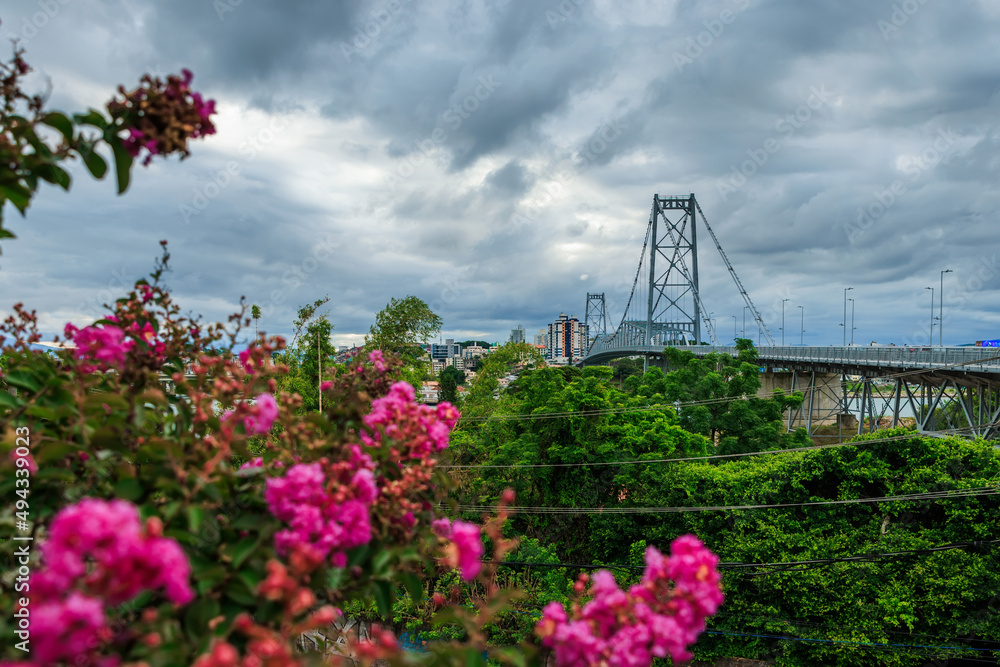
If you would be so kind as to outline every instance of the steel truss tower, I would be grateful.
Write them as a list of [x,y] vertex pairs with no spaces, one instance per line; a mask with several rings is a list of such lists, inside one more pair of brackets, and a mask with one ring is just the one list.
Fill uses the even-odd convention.
[[651,214],[651,242],[649,246],[649,283],[645,330],[645,345],[698,344],[701,340],[701,314],[703,310],[698,289],[696,218],[697,205],[693,193],[686,197],[661,197],[655,194]]
[[588,348],[599,338],[607,336],[607,318],[605,298],[605,293],[595,294],[588,293],[587,298],[585,323],[587,327],[588,335]]

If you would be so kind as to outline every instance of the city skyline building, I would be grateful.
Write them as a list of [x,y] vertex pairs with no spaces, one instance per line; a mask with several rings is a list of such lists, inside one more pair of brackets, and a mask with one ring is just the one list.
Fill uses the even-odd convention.
[[561,313],[556,321],[548,325],[548,342],[546,358],[557,363],[567,363],[581,358],[586,352],[588,341],[588,326],[575,317],[571,317],[564,313]]

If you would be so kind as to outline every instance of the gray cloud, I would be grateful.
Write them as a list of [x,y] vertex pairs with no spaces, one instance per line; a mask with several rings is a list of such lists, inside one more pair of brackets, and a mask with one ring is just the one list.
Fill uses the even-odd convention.
[[[287,333],[296,307],[328,293],[338,341],[358,340],[390,297],[416,293],[445,318],[445,330],[503,341],[518,323],[532,332],[562,312],[583,316],[586,292],[605,292],[622,308],[638,262],[651,195],[695,193],[744,283],[776,332],[782,298],[791,314],[804,305],[807,344],[840,342],[843,287],[854,286],[860,339],[901,342],[926,322],[927,287],[948,267],[945,292],[963,296],[946,303],[946,337],[955,343],[996,336],[1000,275],[976,283],[975,270],[997,254],[1000,86],[994,43],[1000,15],[990,2],[910,3],[852,1],[820,5],[780,0],[513,2],[507,0],[329,1],[71,0],[39,26],[37,0],[11,0],[0,12],[0,34],[20,36],[38,73],[31,85],[52,84],[52,105],[73,110],[102,105],[118,83],[132,86],[144,70],[163,74],[189,66],[198,88],[220,102],[219,134],[195,145],[190,160],[137,168],[131,192],[119,199],[111,182],[94,183],[76,166],[70,195],[44,186],[25,220],[4,211],[19,240],[4,243],[0,274],[5,309],[20,299],[40,310],[45,330],[55,333],[67,319],[81,322],[152,266],[160,237],[170,240],[175,269],[169,280],[183,306],[216,320],[232,311],[241,295],[265,307],[264,329]],[[726,336],[733,315],[741,326],[742,304],[707,235],[701,234],[702,296]],[[897,181],[902,189],[882,211],[877,205]],[[941,131],[954,138],[935,149]]]

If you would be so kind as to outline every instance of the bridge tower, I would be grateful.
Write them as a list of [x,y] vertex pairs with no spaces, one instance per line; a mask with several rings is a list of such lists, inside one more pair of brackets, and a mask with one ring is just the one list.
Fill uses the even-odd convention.
[[607,316],[605,298],[605,293],[595,294],[587,293],[586,316],[585,322],[590,340],[588,342],[588,347],[600,336],[607,336]]
[[697,344],[701,341],[701,314],[703,310],[699,293],[698,278],[696,222],[697,203],[694,195],[662,197],[655,194],[650,218],[651,232],[649,247],[649,280],[644,328],[646,345]]

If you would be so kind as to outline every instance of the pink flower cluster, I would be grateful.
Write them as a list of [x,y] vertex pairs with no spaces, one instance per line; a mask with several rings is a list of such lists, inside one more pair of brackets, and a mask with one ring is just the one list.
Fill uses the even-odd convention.
[[255,435],[269,432],[279,413],[277,402],[273,395],[266,393],[262,393],[255,398],[253,405],[253,413],[244,417],[243,422],[247,435]]
[[666,558],[652,546],[647,549],[645,574],[641,582],[625,592],[619,589],[612,575],[603,569],[594,574],[590,592],[594,597],[569,619],[561,604],[553,602],[546,606],[536,631],[545,646],[554,649],[557,666],[647,667],[656,658],[670,656],[677,663],[693,657],[687,649],[704,629],[706,618],[716,612],[724,598],[720,588],[720,577],[716,567],[718,560],[695,536],[685,535],[672,542],[670,558]]
[[92,326],[79,329],[69,322],[64,329],[64,335],[73,342],[76,347],[73,353],[75,358],[89,360],[93,363],[82,365],[81,370],[86,373],[96,371],[119,370],[123,368],[128,352],[135,342],[127,337],[122,329],[116,326],[108,325]]
[[175,540],[162,537],[162,524],[157,520],[148,521],[144,531],[136,506],[121,500],[108,501],[86,498],[65,508],[56,515],[49,529],[48,538],[42,547],[43,567],[31,580],[33,657],[36,663],[49,664],[91,655],[102,640],[110,636],[103,608],[123,604],[145,590],[162,590],[168,599],[177,604],[187,604],[194,596],[189,584],[190,567],[184,552]]
[[148,152],[143,164],[149,164],[154,154],[169,154],[178,149],[186,154],[186,141],[213,134],[217,131],[210,117],[216,113],[215,100],[205,100],[201,94],[190,90],[193,74],[188,70],[183,68],[181,77],[169,76],[165,85],[158,79],[144,78],[144,86],[126,95],[126,103],[113,102],[108,106],[113,112],[131,103],[141,114],[138,126],[129,127],[127,136],[123,141],[123,146],[130,155],[137,157],[144,148]]
[[373,401],[371,412],[363,418],[365,425],[372,430],[371,434],[362,433],[361,438],[368,446],[376,446],[381,443],[382,435],[404,446],[410,459],[423,459],[433,452],[440,452],[448,447],[450,434],[460,415],[450,403],[442,402],[435,407],[415,404],[415,392],[407,382],[394,383],[386,396]]
[[288,524],[290,528],[278,532],[274,538],[278,554],[285,555],[301,550],[307,551],[318,561],[332,554],[331,561],[335,567],[344,567],[346,563],[346,550],[369,543],[372,536],[370,508],[380,493],[371,469],[374,465],[369,457],[354,444],[350,461],[333,464],[326,473],[322,463],[300,464],[293,465],[283,478],[268,478],[265,493],[269,509],[274,516]]
[[[122,370],[129,352],[133,350],[137,340],[143,341],[156,362],[162,362],[165,348],[164,342],[158,338],[155,330],[148,321],[141,327],[134,321],[126,330],[114,325],[97,325],[79,329],[70,323],[65,324],[64,335],[75,344],[75,349],[73,353],[75,358],[92,362],[81,366],[81,370],[86,373],[95,371]],[[117,321],[112,315],[108,319]]]
[[460,570],[461,576],[464,581],[470,581],[479,575],[482,565],[481,558],[484,552],[480,527],[470,523],[462,521],[451,522],[445,517],[432,522],[432,532],[442,538],[451,541],[447,550],[447,560]]

